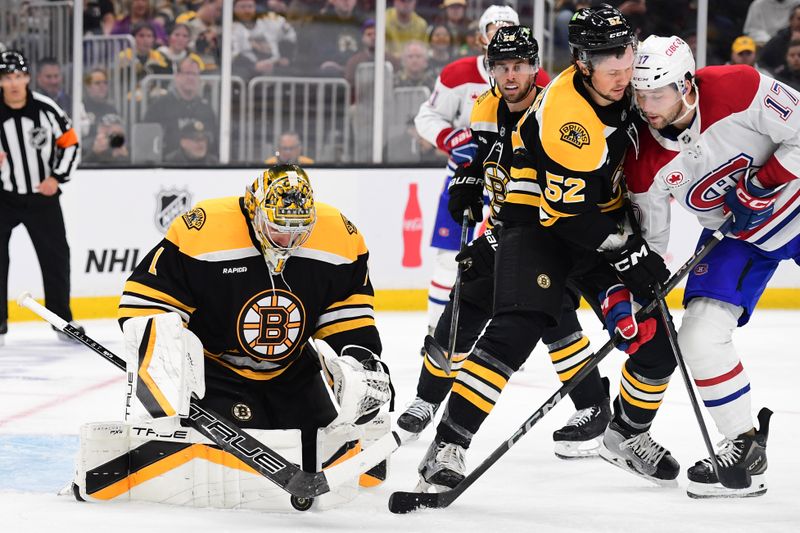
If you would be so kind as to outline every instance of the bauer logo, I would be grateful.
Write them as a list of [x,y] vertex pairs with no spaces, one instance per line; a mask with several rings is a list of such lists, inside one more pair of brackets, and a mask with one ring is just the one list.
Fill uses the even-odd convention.
[[158,230],[163,234],[165,234],[173,220],[188,210],[191,205],[191,195],[188,190],[168,189],[161,189],[156,197],[155,223]]

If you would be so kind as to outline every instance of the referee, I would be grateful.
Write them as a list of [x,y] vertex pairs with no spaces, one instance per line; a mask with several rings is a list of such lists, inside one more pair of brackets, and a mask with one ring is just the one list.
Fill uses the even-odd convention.
[[[7,330],[8,308],[7,302],[9,263],[9,242],[13,228],[21,223],[27,229],[41,266],[46,307],[67,321],[72,321],[69,299],[70,295],[70,254],[59,197],[59,185],[68,181],[79,160],[78,137],[68,117],[50,98],[29,89],[29,64],[21,53],[14,51],[0,52],[0,182],[2,186],[0,190],[0,345]],[[60,339],[70,340],[65,334],[59,334]]]

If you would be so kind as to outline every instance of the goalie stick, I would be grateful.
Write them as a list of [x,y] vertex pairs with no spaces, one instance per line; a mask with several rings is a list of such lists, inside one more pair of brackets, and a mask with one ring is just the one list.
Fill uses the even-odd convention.
[[[403,514],[422,508],[446,508],[455,500],[507,452],[543,417],[586,377],[615,347],[623,339],[619,333],[615,332],[612,338],[595,353],[572,379],[565,383],[532,414],[525,421],[517,430],[459,483],[454,488],[436,493],[401,491],[394,492],[389,498],[389,510],[396,514]],[[663,286],[663,294],[668,294],[723,238],[728,225],[725,223],[715,231],[708,240]],[[635,314],[638,322],[655,310],[658,304],[655,299]],[[432,339],[431,349],[440,352],[436,357],[444,356],[444,349]]]
[[[240,460],[293,496],[304,499],[313,498],[328,492],[334,487],[356,477],[381,462],[400,446],[401,438],[396,431],[392,431],[352,458],[321,472],[306,472],[215,411],[198,405],[192,400],[189,415],[186,419],[191,426],[222,449]],[[124,360],[34,300],[29,292],[24,292],[17,299],[18,304],[29,309],[53,326],[78,342],[86,346],[126,373],[129,383],[135,379],[134,373],[126,370],[126,365]]]

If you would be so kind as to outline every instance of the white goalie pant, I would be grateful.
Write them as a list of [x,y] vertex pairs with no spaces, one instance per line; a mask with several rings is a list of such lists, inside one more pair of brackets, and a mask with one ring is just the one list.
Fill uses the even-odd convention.
[[[82,499],[93,502],[143,501],[195,507],[234,508],[284,512],[293,511],[290,495],[233,456],[215,447],[211,442],[191,428],[181,427],[173,418],[146,423],[102,422],[85,424],[80,430],[80,449],[76,464],[75,488]],[[318,468],[323,469],[342,462],[359,453],[365,440],[365,430],[361,426],[340,425],[318,430]],[[247,430],[247,432],[295,464],[300,464],[302,455],[300,430]],[[315,498],[312,509],[322,510],[337,507],[354,499],[358,495],[360,479],[356,478],[331,488],[330,492]],[[388,431],[389,423],[388,414],[380,417]]]
[[743,309],[732,304],[700,296],[690,301],[684,314],[678,336],[679,345],[702,400],[715,422],[719,432],[729,439],[733,439],[754,427],[751,410],[750,382],[733,345],[732,337]]

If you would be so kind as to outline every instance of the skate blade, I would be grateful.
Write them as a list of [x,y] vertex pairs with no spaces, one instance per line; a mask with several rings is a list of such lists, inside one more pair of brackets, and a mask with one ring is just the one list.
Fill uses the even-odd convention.
[[719,483],[709,484],[690,481],[687,487],[687,494],[690,498],[697,499],[730,498],[739,498],[756,497],[764,495],[767,491],[767,485],[765,475],[751,476],[751,483],[750,487],[739,489],[732,489],[725,487]]
[[584,459],[597,458],[599,455],[599,451],[601,444],[602,436],[585,441],[554,441],[554,454],[559,458],[565,460]]
[[626,460],[613,455],[607,448],[600,446],[599,455],[602,459],[619,468],[638,477],[642,478],[660,487],[667,488],[678,488],[678,483],[676,479],[669,480],[661,479],[642,473],[637,470]]

